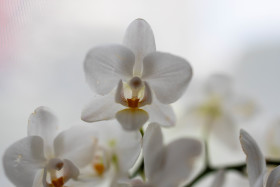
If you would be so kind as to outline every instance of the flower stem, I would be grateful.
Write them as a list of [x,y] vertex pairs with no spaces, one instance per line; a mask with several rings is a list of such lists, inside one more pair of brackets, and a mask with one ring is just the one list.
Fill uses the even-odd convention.
[[[222,167],[211,167],[210,165],[206,165],[206,167],[188,184],[183,187],[192,187],[199,181],[208,175],[208,174],[219,171],[220,170],[230,171],[230,170],[239,172],[242,175],[246,175],[245,169],[246,167],[246,163],[240,163],[240,164],[228,166]],[[269,166],[276,166],[280,165],[280,161],[278,160],[274,160],[266,159],[266,164]]]

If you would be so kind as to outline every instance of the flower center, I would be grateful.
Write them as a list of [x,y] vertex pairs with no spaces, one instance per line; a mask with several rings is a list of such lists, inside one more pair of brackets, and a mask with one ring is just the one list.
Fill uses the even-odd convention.
[[198,107],[199,111],[201,114],[215,119],[221,116],[222,110],[221,102],[222,102],[220,98],[216,96],[211,96],[207,101],[200,106]]
[[92,167],[95,172],[99,177],[103,176],[103,175],[106,171],[106,170],[108,167],[107,159],[107,155],[105,151],[102,147],[98,147],[94,155],[94,157],[92,163]]
[[98,175],[98,176],[102,176],[105,170],[105,167],[103,163],[94,163],[93,167],[94,167],[95,170]]
[[141,107],[145,105],[151,104],[152,100],[152,96],[150,88],[147,83],[142,81],[139,77],[135,76],[128,82],[128,87],[125,91],[123,87],[123,82],[120,80],[118,87],[116,92],[115,99],[116,102],[121,104],[132,109],[135,109]]
[[70,179],[75,179],[77,178],[79,174],[79,170],[72,164],[72,162],[66,159],[62,160],[57,158],[52,158],[54,159],[50,159],[48,163],[44,169],[43,178],[42,177],[43,186],[46,187],[65,187],[65,183]]
[[64,185],[64,178],[62,177],[55,179],[51,181],[52,183],[53,184],[49,184],[48,183],[49,187],[63,187]]

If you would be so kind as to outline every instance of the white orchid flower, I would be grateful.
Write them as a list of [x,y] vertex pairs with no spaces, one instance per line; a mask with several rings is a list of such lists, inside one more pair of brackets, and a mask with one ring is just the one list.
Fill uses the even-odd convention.
[[269,175],[266,181],[264,180],[266,172],[266,162],[262,153],[255,140],[245,131],[241,129],[240,134],[240,140],[242,147],[243,150],[247,157],[246,161],[247,163],[247,169],[250,186],[251,187],[280,187],[280,182],[279,184],[280,176],[280,166],[276,167],[272,171]]
[[190,174],[191,174],[195,158],[200,155],[201,151],[201,143],[197,140],[190,138],[183,138],[176,140],[172,142],[167,145],[163,145],[163,136],[160,128],[158,124],[154,123],[149,125],[144,136],[143,140],[143,144],[144,166],[145,170],[146,182],[137,179],[130,181],[130,186],[137,187],[175,187],[181,184],[186,181]]
[[146,21],[142,19],[137,19],[129,25],[124,38],[123,45],[114,44],[96,47],[89,51],[86,57],[84,65],[84,69],[87,81],[89,85],[97,94],[102,95],[95,98],[82,112],[82,120],[89,122],[116,118],[126,130],[133,130],[141,128],[146,121],[156,122],[164,126],[171,126],[175,124],[175,117],[172,109],[168,104],[175,102],[184,92],[192,76],[192,69],[188,62],[183,58],[166,53],[156,51],[154,37],[152,29]]
[[[6,175],[15,186],[20,187],[38,187],[42,186],[47,187],[64,187],[67,182],[71,179],[77,179],[79,172],[78,167],[84,166],[92,157],[94,147],[91,141],[86,140],[80,130],[76,130],[75,133],[63,132],[57,135],[57,130],[58,128],[56,116],[51,111],[45,107],[38,107],[29,119],[28,130],[28,136],[12,144],[6,151],[3,157],[3,164]],[[66,142],[65,140],[72,140]]]
[[[125,178],[129,178],[129,169],[131,169],[138,158],[141,151],[141,145],[142,137],[140,132],[136,131],[131,132],[123,130],[116,120],[111,120],[109,121],[104,121],[98,122],[93,126],[86,126],[85,131],[91,132],[91,135],[95,145],[95,149],[91,160],[86,166],[80,169],[80,175],[77,181],[78,182],[74,182],[74,186],[85,187],[98,186],[96,185],[104,186],[104,182],[108,186],[116,186],[119,179]],[[71,130],[75,133],[75,127]]]
[[[222,74],[214,74],[208,78],[204,87],[203,94],[198,96],[197,100],[192,103],[191,110],[187,112],[193,117],[196,122],[192,123],[200,124],[204,130],[204,135],[208,138],[210,131],[216,137],[232,147],[237,147],[238,143],[236,137],[238,134],[238,129],[237,122],[247,119],[255,114],[256,110],[256,106],[252,99],[235,93],[233,87],[231,78],[226,75]],[[197,122],[198,119],[201,122]]]

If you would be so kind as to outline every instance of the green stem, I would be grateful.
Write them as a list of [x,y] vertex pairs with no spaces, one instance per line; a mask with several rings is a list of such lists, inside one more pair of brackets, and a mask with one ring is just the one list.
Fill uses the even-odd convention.
[[[240,164],[231,166],[221,167],[212,167],[208,165],[202,171],[188,184],[183,187],[192,187],[199,181],[208,175],[208,174],[219,171],[219,170],[232,171],[236,171],[243,175],[246,175],[245,171],[246,165],[246,163],[242,163]],[[276,160],[274,160],[266,159],[266,164],[269,166],[276,166],[280,165],[280,161]]]

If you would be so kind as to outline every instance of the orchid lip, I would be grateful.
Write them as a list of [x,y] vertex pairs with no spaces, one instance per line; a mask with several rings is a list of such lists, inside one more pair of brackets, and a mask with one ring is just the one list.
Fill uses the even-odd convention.
[[[133,77],[129,82],[128,87],[129,85],[129,90],[131,93],[131,95],[129,96],[125,96],[122,79],[120,80],[116,91],[115,98],[116,103],[122,104],[122,105],[130,108],[131,109],[136,109],[142,107],[146,105],[151,104],[152,100],[151,96],[152,96],[150,87],[149,86],[146,82],[144,82],[138,77]],[[144,89],[144,93],[143,95],[143,91]],[[142,94],[141,92],[142,90]]]

